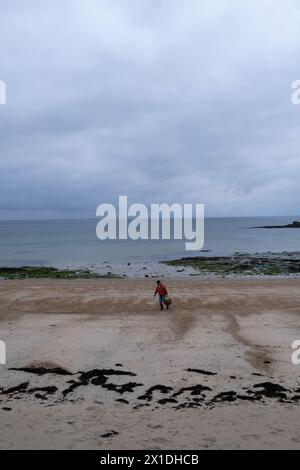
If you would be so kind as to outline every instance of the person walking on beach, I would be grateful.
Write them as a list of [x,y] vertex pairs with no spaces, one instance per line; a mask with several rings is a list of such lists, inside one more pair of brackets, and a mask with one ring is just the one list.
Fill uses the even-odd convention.
[[[157,282],[157,286],[154,295],[155,297],[158,293],[159,297],[160,309],[163,310],[163,305],[168,294],[167,288],[158,280]],[[167,305],[167,310],[169,307],[169,305]]]

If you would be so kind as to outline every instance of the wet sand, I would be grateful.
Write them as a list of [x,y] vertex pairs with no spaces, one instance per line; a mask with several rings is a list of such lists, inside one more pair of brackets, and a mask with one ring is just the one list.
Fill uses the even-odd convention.
[[44,280],[0,281],[0,339],[7,343],[7,364],[0,366],[0,414],[1,418],[0,445],[2,449],[54,448],[83,449],[154,449],[231,448],[297,449],[300,445],[299,406],[300,398],[299,367],[291,363],[291,343],[300,337],[300,280],[165,280],[174,302],[170,310],[161,312],[153,295],[155,281],[151,280]]

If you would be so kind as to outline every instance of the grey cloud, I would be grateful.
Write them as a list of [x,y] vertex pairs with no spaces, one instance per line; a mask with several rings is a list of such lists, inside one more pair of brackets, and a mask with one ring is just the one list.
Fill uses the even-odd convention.
[[94,215],[97,204],[106,201],[116,201],[119,194],[127,194],[131,202],[204,202],[208,215],[233,215],[298,214],[299,143],[300,107],[291,105],[291,82],[299,77],[298,56],[300,7],[296,0],[271,0],[251,1],[223,0],[182,2],[178,0],[144,1],[101,0],[45,2],[12,0],[1,7],[0,53],[1,59],[0,78],[7,83],[7,106],[0,106],[0,217],[16,217]]

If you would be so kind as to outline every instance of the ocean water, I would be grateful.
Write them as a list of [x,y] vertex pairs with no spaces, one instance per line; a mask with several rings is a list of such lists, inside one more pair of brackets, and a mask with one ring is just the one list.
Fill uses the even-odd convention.
[[296,216],[288,217],[214,218],[205,218],[205,241],[204,252],[190,251],[185,251],[184,241],[173,240],[167,241],[133,241],[129,240],[123,241],[101,241],[96,238],[96,231],[97,219],[73,219],[38,221],[0,221],[0,266],[40,265],[62,267],[97,267],[102,266],[115,268],[120,272],[120,266],[139,265],[147,263],[158,263],[158,261],[186,256],[209,255],[228,255],[238,252],[248,253],[265,252],[289,252],[300,251],[300,229],[255,229],[250,227],[269,225],[284,225],[300,218]]

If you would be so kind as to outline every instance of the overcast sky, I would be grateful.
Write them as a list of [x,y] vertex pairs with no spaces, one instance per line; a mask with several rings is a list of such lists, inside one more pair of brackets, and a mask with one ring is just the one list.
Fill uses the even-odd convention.
[[115,202],[120,194],[127,194],[130,202],[203,202],[209,216],[299,214],[300,136],[300,107],[291,104],[291,82],[300,78],[300,0],[58,0],[9,0],[0,0],[0,77],[7,85],[7,105],[0,105],[0,218],[22,218],[94,216],[97,205],[103,202]]

